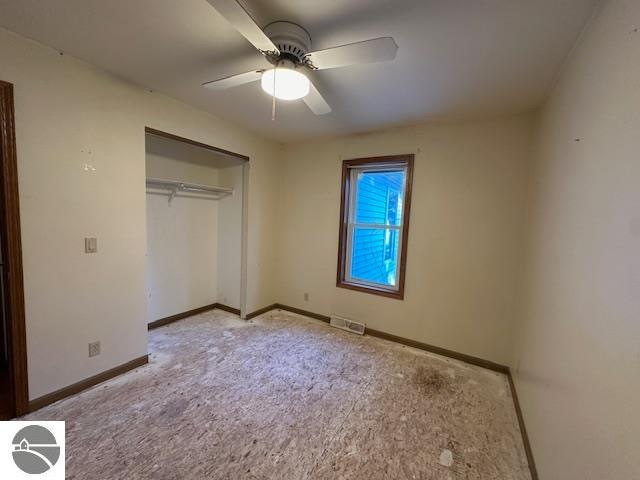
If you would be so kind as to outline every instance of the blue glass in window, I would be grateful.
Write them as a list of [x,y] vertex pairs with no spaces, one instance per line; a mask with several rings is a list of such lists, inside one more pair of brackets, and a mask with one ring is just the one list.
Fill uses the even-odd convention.
[[358,280],[370,283],[375,283],[387,286],[396,286],[397,278],[396,278],[400,232],[396,229],[386,228],[367,228],[355,227],[353,234],[353,249],[351,261],[351,276],[353,280]]
[[366,171],[358,173],[355,206],[355,224],[364,224],[400,225],[402,217],[402,210],[403,192],[405,180],[405,170],[391,170],[389,171]]

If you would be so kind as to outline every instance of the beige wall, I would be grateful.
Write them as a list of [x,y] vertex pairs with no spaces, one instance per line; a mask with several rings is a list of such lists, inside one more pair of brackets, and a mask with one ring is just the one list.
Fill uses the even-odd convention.
[[[397,129],[374,134],[302,143],[285,148],[281,201],[282,237],[279,243],[279,287],[277,297],[282,303],[324,314],[339,314],[364,322],[372,328],[505,364],[511,360],[511,340],[516,310],[515,295],[520,266],[526,182],[530,157],[532,117],[522,116],[498,121],[427,125]],[[404,302],[335,287],[338,242],[341,159],[404,153],[416,153]],[[305,291],[311,296],[307,303],[303,299]]]
[[515,380],[541,478],[569,480],[627,480],[640,478],[640,307],[640,64],[639,2],[635,0],[606,1],[571,58],[542,115],[533,181],[531,218],[523,320],[515,345],[514,363],[518,370]]
[[[277,217],[273,207],[276,202],[280,146],[252,135],[214,117],[176,101],[120,81],[82,62],[0,28],[0,79],[14,83],[26,303],[30,398],[35,398],[130,360],[146,353],[145,291],[145,125],[250,156],[251,162],[248,197],[248,264],[247,307],[252,310],[276,301],[269,281],[274,275],[274,259],[265,259],[275,248],[273,226]],[[83,237],[90,235],[99,237],[99,254],[83,254]],[[102,341],[102,355],[89,359],[87,343],[97,340]],[[84,164],[92,165],[95,170],[85,170]]]
[[[159,189],[150,189],[146,195],[146,223],[147,227],[146,266],[147,323],[217,302],[218,278],[218,252],[219,238],[226,233],[218,228],[219,208],[223,201],[209,198],[196,198],[177,195],[169,204],[167,192],[159,193]],[[150,177],[211,185],[219,185],[219,170],[213,166],[194,161],[183,153],[177,157],[170,151],[151,153],[146,149],[146,175]],[[239,293],[239,277],[235,288]],[[240,267],[238,262],[238,276]]]
[[[282,149],[273,157],[281,162],[250,162],[249,169],[249,175],[248,202],[249,206],[248,225],[248,237],[250,243],[246,257],[249,265],[246,289],[247,304],[244,313],[249,313],[278,301],[277,282],[277,270],[278,260],[277,255],[281,217],[279,209],[280,188],[282,180]],[[260,215],[251,214],[259,207]]]

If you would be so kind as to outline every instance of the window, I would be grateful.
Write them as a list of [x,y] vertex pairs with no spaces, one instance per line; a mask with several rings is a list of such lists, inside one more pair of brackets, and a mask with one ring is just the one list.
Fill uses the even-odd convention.
[[406,263],[406,251],[409,217],[413,161],[413,155],[350,160],[343,161],[342,182],[342,198],[340,218],[340,231],[337,286],[402,299],[404,295],[404,275]]

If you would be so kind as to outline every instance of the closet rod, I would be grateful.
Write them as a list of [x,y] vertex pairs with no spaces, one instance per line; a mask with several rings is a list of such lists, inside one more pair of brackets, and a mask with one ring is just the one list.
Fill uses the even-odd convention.
[[213,194],[217,200],[233,194],[234,190],[233,188],[205,185],[178,181],[147,177],[146,182],[147,186],[165,187],[169,192],[170,196],[169,201],[171,201],[177,192],[187,192],[207,194]]

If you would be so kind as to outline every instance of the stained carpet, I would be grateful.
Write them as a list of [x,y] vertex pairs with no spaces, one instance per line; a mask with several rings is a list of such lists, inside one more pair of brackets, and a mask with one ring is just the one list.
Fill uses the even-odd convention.
[[317,321],[275,310],[247,322],[216,309],[149,332],[150,364],[27,416],[33,420],[66,420],[67,479],[177,479],[346,479],[353,480],[402,479],[443,480],[466,479],[527,480],[530,476],[506,376],[376,338],[339,331]]

